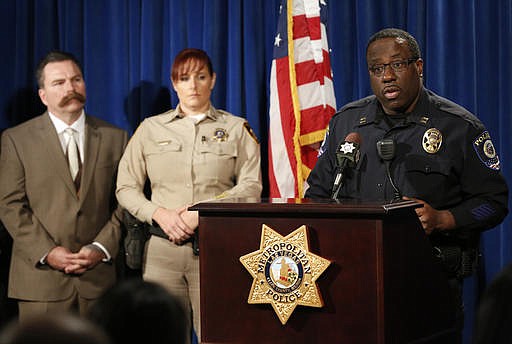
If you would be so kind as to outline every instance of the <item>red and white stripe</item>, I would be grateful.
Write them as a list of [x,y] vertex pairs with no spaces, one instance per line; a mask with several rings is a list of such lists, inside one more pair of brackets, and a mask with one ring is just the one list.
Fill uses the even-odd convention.
[[[309,145],[322,140],[330,118],[335,112],[336,107],[325,24],[320,21],[320,1],[324,6],[326,1],[312,0],[287,0],[287,5],[280,15],[287,18],[279,18],[293,23],[293,27],[287,26],[287,32],[277,32],[275,45],[284,44],[279,35],[286,35],[292,43],[285,47],[287,54],[275,57],[272,63],[270,83],[269,136],[269,170],[270,198],[302,198],[306,178],[316,162],[317,154]],[[293,63],[289,62],[293,56]]]

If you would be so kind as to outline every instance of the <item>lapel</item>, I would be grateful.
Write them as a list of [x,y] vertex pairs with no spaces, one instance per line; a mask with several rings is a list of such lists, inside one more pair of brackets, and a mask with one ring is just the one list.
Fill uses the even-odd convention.
[[90,186],[94,172],[97,161],[100,145],[101,139],[101,135],[99,131],[97,126],[92,118],[86,115],[85,135],[84,150],[84,159],[82,179],[80,189],[80,202],[83,202]]
[[70,174],[68,164],[58,136],[54,126],[47,112],[46,112],[41,116],[41,120],[39,123],[38,129],[35,133],[39,136],[38,140],[42,142],[41,147],[45,147],[44,151],[47,153],[47,160],[49,164],[48,168],[54,170],[56,175],[61,178],[73,197],[77,198],[74,184]]

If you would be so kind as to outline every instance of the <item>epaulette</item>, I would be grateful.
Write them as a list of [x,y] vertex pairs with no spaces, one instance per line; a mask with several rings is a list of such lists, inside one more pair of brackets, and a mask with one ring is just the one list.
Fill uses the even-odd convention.
[[483,124],[477,117],[462,106],[454,102],[447,99],[436,94],[431,91],[428,91],[429,95],[430,96],[435,107],[442,111],[460,118],[464,120],[469,123],[477,129],[482,130],[485,128]]
[[175,119],[180,117],[180,114],[175,110],[177,109],[170,109],[166,111],[165,112],[153,115],[150,115],[145,118],[144,118],[143,122],[149,121],[151,122],[156,121],[162,123],[167,123],[172,121]]
[[246,121],[246,119],[240,116],[234,115],[231,113],[227,111],[219,109],[215,109],[214,111],[216,119],[220,121],[226,122],[227,120],[236,121]]
[[220,109],[215,109],[215,111],[218,115],[219,114],[223,116],[227,116],[225,115],[229,116],[232,115],[232,114],[224,110]]
[[374,101],[375,101],[376,97],[375,95],[371,95],[366,97],[349,103],[343,106],[338,112],[343,112],[350,109],[354,108],[358,108],[366,106]]
[[148,116],[146,117],[161,116],[167,116],[175,111],[177,109],[172,108],[162,113],[160,113],[153,115]]
[[[355,101],[348,103],[345,105],[333,115],[332,119],[333,119],[349,110],[353,109],[357,109],[366,107],[371,104],[376,102],[376,98],[373,94],[364,98],[359,99]],[[364,117],[364,118],[360,120],[360,124],[362,124],[361,120],[366,122],[366,117]]]

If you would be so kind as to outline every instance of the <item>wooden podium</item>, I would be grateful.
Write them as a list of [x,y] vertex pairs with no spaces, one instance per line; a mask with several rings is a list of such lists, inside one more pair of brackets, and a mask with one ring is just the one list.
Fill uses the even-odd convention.
[[[213,203],[207,202],[192,207],[199,212],[199,233],[201,288],[201,343],[448,343],[453,343],[454,327],[454,301],[440,266],[434,260],[431,247],[414,212],[417,203],[411,201],[386,204],[351,202],[342,203],[318,202],[302,199],[267,201],[231,200]],[[303,224],[308,227],[309,251],[333,262],[316,281],[324,302],[323,308],[297,306],[285,325],[281,323],[270,304],[248,304],[247,300],[251,289],[253,278],[240,262],[240,257],[259,249],[263,223],[285,237]]]

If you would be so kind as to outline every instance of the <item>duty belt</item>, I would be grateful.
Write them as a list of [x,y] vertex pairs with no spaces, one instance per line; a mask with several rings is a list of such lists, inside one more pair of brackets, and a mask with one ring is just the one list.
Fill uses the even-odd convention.
[[[194,255],[199,255],[199,246],[198,229],[196,229],[193,236],[182,242],[182,244],[185,244],[190,242],[192,245]],[[169,237],[158,224],[153,224],[155,225],[149,225],[148,228],[150,234],[155,236],[169,240]]]

